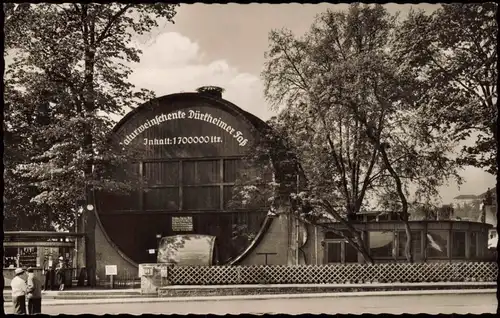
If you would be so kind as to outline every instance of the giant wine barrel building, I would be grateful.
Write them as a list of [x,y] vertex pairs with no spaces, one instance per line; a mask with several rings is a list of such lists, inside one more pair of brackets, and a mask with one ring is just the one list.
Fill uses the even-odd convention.
[[[220,88],[206,87],[194,92],[172,94],[149,101],[130,112],[117,124],[113,132],[112,147],[117,146],[136,154],[126,165],[126,175],[121,170],[116,172],[115,179],[134,176],[143,181],[135,190],[127,194],[96,193],[95,198],[98,220],[95,231],[97,268],[98,274],[106,264],[125,262],[131,270],[141,263],[156,263],[156,251],[160,238],[177,235],[206,235],[215,237],[213,264],[231,264],[245,262],[264,237],[272,222],[273,217],[268,217],[269,206],[264,199],[261,205],[248,208],[231,205],[234,183],[243,175],[256,172],[244,164],[246,156],[252,151],[266,126],[263,121],[222,98]],[[275,241],[270,252],[275,253],[280,244]],[[272,180],[272,175],[261,176],[268,181]]]

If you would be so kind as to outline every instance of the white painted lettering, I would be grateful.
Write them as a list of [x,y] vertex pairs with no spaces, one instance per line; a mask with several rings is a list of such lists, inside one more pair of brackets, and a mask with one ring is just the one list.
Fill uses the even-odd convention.
[[[125,136],[122,143],[125,145],[129,145],[132,141],[144,131],[162,123],[166,121],[182,119],[188,118],[189,119],[204,121],[214,125],[220,128],[231,135],[236,139],[240,146],[244,146],[248,141],[244,136],[243,132],[236,130],[219,117],[215,117],[208,113],[202,113],[198,110],[189,109],[185,112],[180,110],[167,114],[163,113],[147,120],[132,131],[132,132]],[[189,141],[186,139],[185,143],[197,143],[220,142],[221,139],[215,138],[215,136],[202,136],[197,139],[193,139]],[[179,144],[183,142],[182,137],[175,137],[171,139],[165,138],[162,143],[166,145],[171,144]],[[149,139],[145,139],[145,144],[149,145]],[[157,145],[161,144],[159,138]],[[155,141],[151,141],[153,145]]]

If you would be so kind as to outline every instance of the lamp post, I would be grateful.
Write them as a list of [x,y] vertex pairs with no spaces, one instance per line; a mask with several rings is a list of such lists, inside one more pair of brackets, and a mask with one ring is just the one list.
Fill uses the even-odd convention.
[[[94,207],[92,204],[87,204],[87,201],[83,200],[79,200],[77,203],[77,208],[75,212],[75,234],[77,234],[79,230],[78,222],[79,218],[83,219],[82,225],[80,231],[86,233],[87,230],[85,226],[86,213],[93,211]],[[76,254],[75,261],[75,268],[79,268],[79,254],[86,252],[86,245],[84,240],[82,245],[78,244],[78,241],[81,239],[85,240],[85,237],[81,238],[77,235],[75,238],[75,250]],[[81,270],[79,275],[78,284],[79,286],[83,286],[84,282],[83,281],[83,273],[85,267],[87,271],[88,284],[90,284],[90,278],[88,270],[88,264],[86,264],[86,256],[82,254],[83,264],[84,265]]]
[[156,248],[156,253],[158,259],[159,251],[159,245],[162,235],[163,234],[158,234],[160,233],[156,234],[156,239],[157,243]]

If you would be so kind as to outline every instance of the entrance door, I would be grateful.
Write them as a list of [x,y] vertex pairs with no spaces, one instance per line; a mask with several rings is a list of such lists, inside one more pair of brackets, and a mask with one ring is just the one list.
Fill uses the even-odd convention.
[[325,258],[327,263],[331,264],[332,263],[342,263],[342,242],[340,241],[337,241],[333,242],[327,242],[326,256]]
[[336,241],[326,241],[326,252],[325,259],[327,264],[342,263],[358,263],[358,251],[347,242],[342,240]]

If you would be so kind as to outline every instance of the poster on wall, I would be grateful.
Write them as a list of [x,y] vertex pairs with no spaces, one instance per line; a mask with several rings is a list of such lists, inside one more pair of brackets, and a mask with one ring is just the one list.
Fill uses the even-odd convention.
[[193,220],[191,216],[185,216],[181,217],[172,217],[172,231],[179,232],[189,232],[193,231]]

